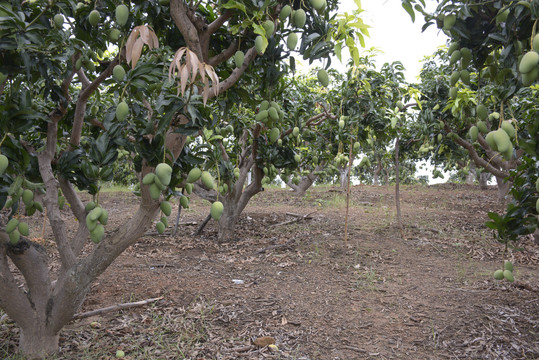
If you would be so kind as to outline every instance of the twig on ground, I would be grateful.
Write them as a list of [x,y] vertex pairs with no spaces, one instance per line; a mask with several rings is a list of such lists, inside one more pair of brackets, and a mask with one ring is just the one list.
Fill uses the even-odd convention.
[[292,223],[298,222],[302,220],[308,219],[312,218],[309,216],[316,212],[317,211],[313,211],[313,212],[307,214],[300,217],[297,217],[294,219],[279,223],[271,225],[269,226],[272,227],[273,227],[285,225]]
[[110,312],[117,310],[138,307],[163,299],[163,297],[159,297],[157,298],[153,298],[134,302],[118,304],[103,308],[81,313],[76,314],[73,316],[73,320],[81,319]]

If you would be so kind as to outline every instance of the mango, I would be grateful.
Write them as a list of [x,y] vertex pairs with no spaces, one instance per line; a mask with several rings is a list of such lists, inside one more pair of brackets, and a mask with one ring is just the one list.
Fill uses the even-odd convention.
[[204,186],[210,189],[215,189],[216,187],[216,185],[213,176],[207,171],[203,171],[201,175],[201,180]]
[[119,39],[121,35],[121,34],[120,30],[114,28],[110,30],[109,35],[109,40],[112,42],[117,42]]
[[13,218],[11,218],[6,225],[5,229],[6,233],[10,233],[14,231],[18,226],[19,225],[19,221],[17,219]]
[[499,120],[500,118],[500,114],[497,112],[493,112],[489,115],[488,119],[492,121],[495,120]]
[[85,210],[86,212],[90,212],[92,210],[96,207],[96,203],[92,201],[88,202],[85,206]]
[[477,141],[479,130],[477,126],[472,126],[469,130],[469,134],[472,141]]
[[539,62],[539,53],[538,53],[534,51],[528,51],[522,58],[519,65],[519,71],[524,74],[530,72],[536,67]]
[[22,236],[28,236],[29,234],[29,228],[28,224],[24,222],[20,222],[18,225],[18,230]]
[[480,104],[476,106],[476,113],[478,117],[480,120],[484,120],[486,119],[488,115],[488,111],[486,107],[484,105]]
[[184,188],[186,193],[189,195],[192,193],[193,189],[193,184],[189,183],[188,183],[186,184],[185,184]]
[[513,266],[512,262],[508,261],[505,261],[504,264],[504,270],[507,270],[512,272],[513,270]]
[[211,216],[214,220],[218,221],[221,218],[224,208],[223,204],[219,201],[215,201],[211,206],[210,211]]
[[259,107],[259,111],[261,111],[268,110],[270,106],[270,102],[266,100],[264,100],[260,103]]
[[255,116],[255,120],[258,121],[264,122],[268,117],[269,115],[269,111],[267,110],[262,110]]
[[265,51],[267,46],[267,42],[265,42],[263,37],[259,35],[255,39],[255,47],[258,54],[260,55],[264,54]]
[[327,87],[329,84],[329,79],[327,71],[323,69],[322,69],[317,72],[317,77],[322,86]]
[[493,136],[495,143],[496,141],[497,148],[499,152],[503,153],[507,151],[511,148],[512,148],[512,144],[508,134],[501,128],[495,131],[494,132]]
[[457,98],[458,93],[458,89],[455,87],[451,87],[449,93],[450,98],[454,100]]
[[237,68],[241,68],[243,66],[245,55],[243,51],[236,51],[235,55],[234,56],[234,62]]
[[99,224],[98,224],[93,231],[90,232],[90,237],[93,243],[97,244],[101,241],[104,236],[105,230],[103,225]]
[[154,200],[155,200],[159,199],[161,192],[160,188],[154,183],[152,183],[149,187],[149,191],[150,197]]
[[98,10],[92,10],[89,15],[88,19],[89,23],[93,26],[97,26],[101,19],[101,16]]
[[450,61],[450,65],[452,65],[458,62],[461,58],[461,54],[460,50],[456,50],[451,54]]
[[510,138],[516,137],[515,136],[516,131],[510,121],[506,120],[504,120],[501,125],[501,127],[507,134]]
[[268,110],[268,114],[271,119],[271,120],[275,121],[279,119],[279,115],[277,109],[273,107],[270,107]]
[[299,136],[299,129],[297,126],[293,128],[292,135],[296,137]]
[[166,190],[167,187],[161,182],[160,178],[156,175],[154,179],[154,183],[151,185],[156,185],[157,187],[161,192]]
[[539,77],[539,66],[532,69],[529,73],[523,74],[522,75],[522,80],[523,86],[527,87],[533,84]]
[[460,70],[459,72],[458,70],[453,72],[450,78],[450,85],[451,87],[455,86],[458,81],[460,78]]
[[192,168],[188,174],[186,181],[188,183],[193,183],[197,181],[201,176],[202,172],[201,169],[197,168]]
[[186,209],[189,208],[189,198],[186,196],[181,196],[180,199],[180,203],[181,207]]
[[323,8],[325,4],[324,0],[310,0],[310,2],[314,9],[319,10]]
[[153,173],[149,173],[145,175],[142,180],[143,185],[149,185],[153,183],[156,175]]
[[514,279],[512,271],[506,270],[504,270],[503,273],[504,278],[508,281],[513,283]]
[[539,53],[539,33],[537,33],[534,37],[532,42],[532,46],[533,48],[536,53]]
[[273,35],[275,29],[274,24],[274,22],[270,20],[266,20],[262,25],[262,26],[265,30],[266,34],[266,37],[269,38]]
[[274,143],[279,138],[280,134],[280,130],[277,128],[272,128],[270,131],[269,135],[269,139],[271,143]]
[[124,26],[127,22],[129,14],[129,10],[127,6],[123,4],[121,4],[117,6],[115,10],[116,22],[119,26]]
[[345,121],[341,119],[338,123],[339,129],[343,129],[345,125]]
[[126,102],[124,101],[123,101],[119,103],[116,109],[116,118],[120,121],[124,121],[127,117],[129,113],[129,108]]
[[479,131],[484,134],[488,132],[489,131],[487,125],[484,121],[478,121],[476,124]]
[[160,204],[160,208],[161,210],[166,216],[170,216],[172,210],[172,206],[171,206],[170,202],[166,201],[162,201]]
[[491,131],[486,135],[485,140],[489,146],[492,150],[497,151],[497,145],[494,139],[494,131]]
[[470,85],[470,72],[467,70],[462,70],[460,73],[460,78],[465,85]]
[[126,73],[124,69],[121,65],[116,65],[113,69],[113,77],[117,82],[121,82],[124,78]]
[[296,47],[298,42],[298,35],[295,33],[290,33],[287,38],[287,48],[292,51],[295,50]]
[[[359,142],[355,142],[353,145],[353,151],[354,153],[358,153],[360,149],[360,144]],[[316,162],[314,162],[315,157],[314,159],[313,157],[313,161],[316,165],[318,162],[318,158],[316,158]]]
[[163,234],[165,232],[165,228],[166,228],[164,223],[160,221],[156,223],[156,226],[155,224],[157,230],[159,234]]
[[451,56],[454,51],[459,50],[459,48],[460,46],[458,42],[452,42],[449,47],[448,50],[448,56]]
[[9,235],[10,242],[12,245],[16,245],[20,239],[20,232],[17,230],[13,230],[15,231],[10,232]]
[[292,11],[292,9],[290,5],[285,5],[281,10],[279,15],[279,19],[282,21],[289,17]]
[[155,173],[158,178],[164,186],[168,186],[170,184],[172,172],[172,168],[167,164],[165,163],[161,163],[156,166]]
[[103,209],[99,206],[91,210],[87,216],[91,221],[97,221],[100,217],[102,213]]
[[450,15],[446,15],[443,20],[443,30],[451,30],[451,28],[455,25],[456,21],[456,15],[452,14],[448,14]]
[[53,19],[55,24],[58,28],[62,28],[63,24],[65,20],[64,16],[61,14],[56,14]]
[[304,10],[303,9],[299,9],[295,11],[293,15],[293,21],[294,25],[298,28],[302,28],[305,26],[306,20],[306,14]]
[[23,202],[26,206],[30,206],[33,204],[34,194],[31,190],[27,189],[26,188],[23,192],[22,197]]
[[160,219],[160,221],[166,226],[164,227],[168,227],[168,221],[167,217],[163,216]]
[[7,168],[9,164],[9,162],[8,158],[4,155],[0,154],[0,175],[1,177]]
[[472,54],[470,49],[468,48],[462,48],[460,49],[461,57],[461,65],[462,69],[463,69],[467,68],[470,64],[472,59]]
[[295,162],[299,164],[301,161],[301,156],[299,154],[295,154],[294,157]]
[[102,212],[98,220],[102,225],[107,225],[108,221],[109,215],[108,211],[106,209],[102,208]]
[[493,275],[494,279],[499,280],[503,280],[504,278],[504,271],[500,269],[499,269],[495,271]]

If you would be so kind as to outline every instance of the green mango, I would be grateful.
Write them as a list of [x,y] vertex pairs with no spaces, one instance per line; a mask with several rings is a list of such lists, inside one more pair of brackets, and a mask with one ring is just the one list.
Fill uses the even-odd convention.
[[192,168],[188,174],[186,181],[188,183],[193,183],[197,181],[201,176],[202,172],[201,169],[197,168]]
[[221,218],[224,208],[223,204],[219,201],[215,201],[211,206],[210,213],[212,218],[217,221]]
[[125,4],[121,4],[116,7],[115,12],[116,19],[116,23],[121,26],[124,26],[127,22],[129,14],[129,10],[127,6]]

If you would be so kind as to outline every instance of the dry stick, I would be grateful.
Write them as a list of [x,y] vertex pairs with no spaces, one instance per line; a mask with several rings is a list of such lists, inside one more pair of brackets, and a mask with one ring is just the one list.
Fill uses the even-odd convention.
[[344,238],[345,244],[347,243],[348,239],[348,224],[349,212],[350,194],[351,172],[351,168],[353,160],[352,156],[353,144],[353,138],[351,138],[350,141],[349,159],[347,179],[346,203],[346,207],[345,224]]
[[135,302],[126,303],[118,304],[107,307],[86,312],[82,313],[75,314],[72,320],[76,320],[85,318],[117,310],[143,306],[144,305],[163,299],[163,297],[159,297],[157,298],[153,298]]
[[207,224],[210,220],[211,218],[211,214],[209,214],[203,222],[198,228],[194,235],[200,235]]
[[[182,210],[181,201],[178,204],[178,212],[176,218],[175,226],[173,232],[172,231],[172,236],[174,236],[177,234],[177,230],[178,230],[181,213]],[[182,188],[182,191],[180,197],[183,196],[184,196],[184,188]]]
[[396,193],[396,204],[397,216],[398,224],[402,240],[403,239],[405,239],[401,218],[400,199],[400,190],[399,186],[400,182],[399,165],[399,137],[397,136],[395,144],[395,161],[396,181],[396,185],[395,189]]
[[297,217],[294,219],[287,221],[271,225],[269,226],[272,227],[273,227],[285,225],[301,221],[302,220],[309,219],[312,214],[316,212],[317,212],[317,210],[307,214],[300,217]]

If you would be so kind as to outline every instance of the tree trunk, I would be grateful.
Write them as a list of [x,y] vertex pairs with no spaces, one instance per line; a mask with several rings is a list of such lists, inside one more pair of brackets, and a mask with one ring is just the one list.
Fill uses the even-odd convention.
[[299,184],[297,185],[293,184],[290,180],[287,184],[290,188],[292,188],[295,194],[299,196],[303,196],[308,189],[312,186],[318,177],[319,176],[314,174],[314,173],[323,169],[324,165],[325,164],[320,164],[316,166],[316,167],[311,173],[305,176],[301,179]]
[[21,353],[28,359],[41,359],[50,354],[58,352],[59,348],[59,333],[43,327],[42,322],[38,321],[35,325],[28,328],[21,326],[20,333],[19,348]]
[[473,185],[477,176],[476,166],[474,162],[471,162],[469,171],[466,177],[465,183],[468,185]]
[[488,180],[490,179],[491,175],[490,173],[486,172],[481,172],[479,175],[479,181],[480,189],[484,190],[488,189]]
[[218,241],[221,242],[230,240],[234,240],[235,231],[234,231],[239,217],[238,210],[238,203],[232,199],[222,199],[224,208],[223,213],[221,217],[218,222]]
[[399,167],[400,169],[399,154],[399,137],[397,137],[395,143],[395,161],[396,183],[395,188],[396,202],[396,206],[398,225],[401,234],[401,238],[405,239],[404,238],[404,234],[401,216],[400,199],[400,173]]
[[497,184],[498,190],[498,201],[503,205],[505,205],[508,199],[509,190],[510,190],[512,183],[513,182],[508,181],[504,181],[504,178],[498,177],[496,177]]
[[377,167],[376,168],[373,174],[373,185],[378,186],[379,184],[379,174],[380,174],[382,170],[382,166],[381,161],[378,161]]
[[340,173],[340,184],[342,189],[346,189],[347,182],[347,178],[349,170],[347,166],[346,166],[343,168],[339,169]]

